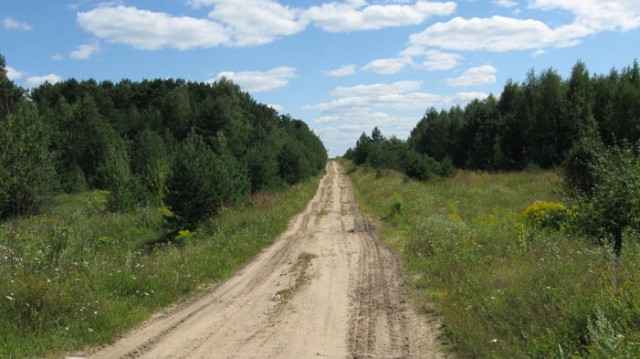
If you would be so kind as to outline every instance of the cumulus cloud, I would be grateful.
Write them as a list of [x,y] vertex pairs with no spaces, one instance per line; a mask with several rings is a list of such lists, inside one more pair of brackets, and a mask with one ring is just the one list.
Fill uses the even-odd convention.
[[63,81],[63,78],[60,76],[54,73],[42,76],[32,76],[27,78],[26,80],[26,84],[27,88],[32,88],[37,87],[45,83],[55,84]]
[[353,146],[359,134],[363,132],[369,133],[376,125],[387,136],[395,135],[401,138],[406,138],[426,108],[433,106],[438,108],[459,105],[463,106],[475,99],[481,99],[489,96],[482,92],[462,92],[451,95],[440,95],[422,91],[422,81],[400,81],[391,83],[364,84],[350,87],[338,87],[330,93],[334,99],[328,102],[304,106],[306,110],[319,111],[319,115],[314,121],[319,128],[314,129],[331,150],[330,156],[342,155],[346,149]]
[[[567,47],[579,44],[584,37],[604,31],[628,31],[640,28],[640,3],[636,0],[585,0],[580,2],[560,0],[531,0],[528,8],[543,10],[565,10],[574,14],[573,22],[553,28],[541,21],[532,19],[521,19],[499,16],[466,19],[461,17],[456,17],[447,22],[440,22],[432,25],[420,33],[413,34],[410,38],[410,46],[404,53],[409,55],[418,54],[432,48],[467,51],[481,50],[495,52],[522,50],[537,50],[553,47]],[[496,4],[509,5],[509,1],[497,0]]]
[[349,65],[345,65],[340,67],[340,68],[333,70],[327,72],[327,75],[333,77],[339,77],[348,76],[354,74],[356,71],[356,65],[351,64]]
[[99,53],[102,49],[99,41],[95,40],[88,43],[79,45],[77,49],[73,50],[70,54],[70,58],[78,60],[86,60],[91,58],[94,54]]
[[296,69],[291,67],[282,66],[263,72],[258,71],[236,72],[222,72],[217,75],[217,79],[225,78],[231,80],[241,86],[242,90],[254,93],[261,92],[265,92],[280,88],[287,86],[290,80],[296,77]]
[[607,30],[613,31],[614,30],[629,31],[640,27],[640,3],[636,0],[609,0],[605,1],[599,0],[565,1],[561,0],[530,0],[530,7],[536,9],[548,10],[559,9],[570,11],[575,15],[576,19],[573,25],[574,27],[582,26],[595,32]]
[[363,67],[364,70],[370,70],[375,72],[379,74],[396,74],[402,71],[406,67],[412,64],[414,62],[408,57],[398,57],[394,58],[379,59],[375,60]]
[[22,78],[23,75],[25,75],[25,73],[21,71],[16,70],[13,68],[9,66],[6,66],[6,74],[9,80],[13,80],[12,81]]
[[334,97],[371,97],[375,98],[386,94],[395,93],[405,93],[420,90],[422,83],[421,81],[398,81],[390,84],[380,83],[364,85],[365,84],[347,87],[343,87],[341,86],[332,91],[331,95]]
[[456,4],[452,2],[440,2],[418,1],[412,5],[391,4],[387,5],[370,5],[364,0],[350,0],[343,2],[332,2],[312,7],[305,11],[304,17],[308,19],[321,29],[330,32],[343,32],[379,29],[389,27],[403,26],[420,24],[430,17],[435,16],[444,16],[452,14],[456,8]]
[[301,17],[302,10],[289,7],[272,0],[248,0],[242,1],[232,0],[200,1],[200,4],[207,3],[216,5],[209,14],[210,19],[225,25],[232,35],[231,45],[238,47],[260,45],[270,43],[277,37],[293,35],[305,29],[308,21]]
[[442,52],[437,50],[427,50],[425,53],[426,58],[422,65],[422,66],[429,71],[441,71],[450,70],[456,68],[460,63],[463,58],[460,54]]
[[492,0],[493,3],[501,7],[510,8],[517,6],[518,4],[517,2],[510,0]]
[[29,24],[25,22],[21,22],[13,19],[9,17],[6,17],[2,22],[3,25],[5,29],[14,29],[24,31],[28,31],[32,30],[32,26]]
[[448,78],[446,81],[447,84],[452,87],[463,87],[476,86],[478,85],[495,83],[497,70],[495,67],[488,65],[483,66],[475,67],[468,69],[465,73],[458,77],[452,78]]
[[364,0],[349,0],[341,3],[331,2],[307,8],[286,6],[275,0],[249,0],[240,2],[235,0],[191,0],[186,3],[195,8],[211,7],[208,18],[180,17],[165,13],[145,10],[119,4],[104,4],[92,10],[77,13],[77,22],[83,29],[108,42],[128,45],[139,49],[152,50],[163,48],[174,48],[182,50],[197,48],[209,48],[219,46],[232,46],[241,47],[267,44],[282,36],[290,36],[302,31],[312,23],[325,31],[338,32],[379,29],[384,28],[420,24],[431,16],[448,15],[455,11],[456,6],[455,2],[433,2],[420,0],[412,4],[394,1],[390,4],[370,4]]
[[445,23],[437,23],[431,26],[424,31],[410,36],[410,46],[409,51],[419,52],[421,49],[433,47],[452,50],[461,50],[465,51],[482,50],[500,52],[514,50],[522,50],[535,49],[560,43],[557,34],[543,22],[529,19],[523,20],[499,16],[488,18],[476,18],[468,19],[457,17]]
[[487,97],[484,93],[478,92],[462,93],[466,95],[440,95],[422,91],[422,81],[399,81],[398,82],[388,83],[365,84],[347,87],[338,87],[332,91],[331,96],[335,98],[328,102],[309,105],[304,106],[305,110],[317,110],[323,114],[315,121],[323,123],[356,118],[365,114],[370,114],[374,112],[389,113],[408,111],[421,111],[431,106],[440,107],[452,104],[463,104],[475,98]]
[[82,28],[98,37],[113,43],[124,44],[140,49],[155,50],[168,47],[183,50],[195,48],[209,48],[228,43],[231,35],[228,29],[221,25],[206,19],[198,19],[190,17],[175,17],[166,13],[141,10],[134,7],[118,6],[114,7],[101,7],[85,12],[77,13],[77,21]]

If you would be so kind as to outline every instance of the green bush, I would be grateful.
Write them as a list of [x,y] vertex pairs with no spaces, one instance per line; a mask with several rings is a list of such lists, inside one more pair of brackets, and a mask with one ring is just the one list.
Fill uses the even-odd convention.
[[[582,156],[569,160],[565,171],[567,175],[566,180],[568,184],[577,183],[584,187],[577,191],[571,192],[574,210],[574,227],[583,233],[594,237],[599,240],[604,236],[608,237],[613,240],[615,253],[619,256],[622,249],[623,232],[627,229],[640,230],[640,160],[637,149],[627,144],[619,146],[614,146],[596,153],[592,150],[587,152],[589,156]],[[571,175],[574,167],[580,167],[584,169],[584,173],[578,177]]]
[[184,226],[188,229],[194,229],[199,222],[219,212],[222,205],[231,205],[239,202],[250,193],[250,184],[244,170],[233,156],[228,153],[217,155],[209,148],[202,137],[192,131],[184,141],[178,146],[175,159],[171,173],[167,179],[167,193],[165,202],[176,216],[179,225]]

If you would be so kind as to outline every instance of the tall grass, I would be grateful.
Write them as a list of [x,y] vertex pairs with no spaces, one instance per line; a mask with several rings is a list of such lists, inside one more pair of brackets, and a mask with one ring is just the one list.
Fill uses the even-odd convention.
[[0,222],[0,358],[59,357],[62,353],[79,349],[85,346],[113,341],[122,332],[143,320],[160,308],[197,292],[208,284],[224,279],[275,240],[279,233],[283,232],[292,216],[302,211],[315,192],[319,177],[280,193],[255,194],[253,204],[242,208],[224,209],[221,214],[205,223],[195,232],[182,231],[175,242],[163,241],[165,234],[163,210],[149,207],[127,214],[114,214],[106,210],[106,193],[100,191],[56,197],[40,215]]
[[439,317],[444,326],[443,334],[455,353],[461,357],[487,358],[640,357],[640,247],[636,236],[631,233],[621,260],[616,261],[608,248],[575,236],[563,228],[551,229],[540,228],[525,221],[522,211],[537,200],[561,201],[560,179],[554,172],[488,174],[461,171],[453,178],[421,183],[408,180],[390,171],[377,179],[375,172],[359,169],[350,175],[362,206],[378,223],[381,236],[400,255],[413,294],[423,312]]

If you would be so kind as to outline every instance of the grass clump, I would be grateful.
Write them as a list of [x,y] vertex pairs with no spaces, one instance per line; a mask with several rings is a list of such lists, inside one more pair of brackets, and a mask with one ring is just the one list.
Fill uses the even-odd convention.
[[311,265],[312,260],[318,256],[314,254],[303,252],[298,257],[296,261],[292,266],[290,272],[293,276],[293,283],[285,289],[280,290],[275,294],[275,298],[282,304],[286,303],[311,279],[308,273],[308,270]]
[[[363,209],[378,220],[380,235],[400,256],[412,293],[423,310],[439,317],[444,326],[443,334],[460,357],[489,358],[638,357],[640,352],[640,247],[637,234],[630,233],[629,248],[618,261],[610,250],[561,227],[569,213],[561,205],[560,179],[555,172],[492,174],[462,171],[452,178],[420,183],[389,175],[376,179],[375,172],[359,169],[350,174]],[[401,197],[402,211],[396,210]]]
[[320,180],[317,176],[282,193],[255,193],[252,204],[223,211],[214,218],[204,221],[196,230],[179,232],[176,241],[166,241],[166,209],[147,207],[125,214],[109,212],[107,206],[107,192],[97,191],[55,197],[40,215],[0,222],[0,336],[0,358],[60,357],[63,353],[115,340],[119,335],[160,308],[194,293],[205,284],[224,279],[274,241],[285,229],[291,217],[302,210],[313,196]]

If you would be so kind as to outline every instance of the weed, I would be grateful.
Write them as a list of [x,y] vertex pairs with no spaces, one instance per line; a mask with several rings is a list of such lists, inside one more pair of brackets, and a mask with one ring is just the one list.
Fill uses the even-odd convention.
[[66,352],[78,350],[86,346],[110,342],[160,308],[195,293],[203,284],[223,280],[275,240],[286,228],[291,217],[304,209],[316,190],[320,178],[316,178],[279,193],[257,194],[254,204],[243,209],[232,208],[205,222],[195,231],[181,231],[177,233],[177,242],[166,240],[165,218],[172,215],[164,208],[145,207],[125,215],[107,212],[107,192],[100,191],[58,196],[51,201],[41,215],[0,222],[0,352],[1,358],[59,357]]
[[293,275],[293,283],[286,288],[278,291],[275,295],[274,299],[278,301],[281,304],[287,303],[311,278],[307,272],[312,260],[317,257],[315,254],[304,252],[299,255],[296,261],[289,272]]
[[[379,223],[379,236],[398,252],[418,306],[432,315],[438,315],[455,350],[462,357],[494,358],[605,357],[638,357],[640,336],[640,247],[637,234],[629,233],[632,243],[619,261],[612,260],[613,253],[572,232],[564,231],[558,225],[568,214],[557,205],[545,206],[531,211],[533,218],[550,226],[530,225],[522,214],[530,204],[542,199],[550,202],[559,201],[561,184],[557,174],[548,171],[492,174],[459,171],[455,177],[422,183],[391,177],[376,178],[374,171],[353,170],[348,162],[343,164],[349,171],[361,206],[371,218],[386,219]],[[389,217],[389,209],[395,206],[394,196],[403,198],[401,209]]]

